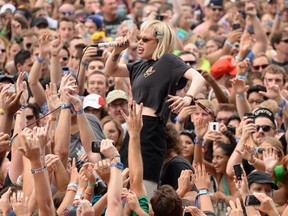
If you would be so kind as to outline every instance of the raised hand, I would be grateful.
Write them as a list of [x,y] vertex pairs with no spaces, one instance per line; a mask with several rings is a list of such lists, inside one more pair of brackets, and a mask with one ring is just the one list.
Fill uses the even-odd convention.
[[9,92],[9,88],[10,88],[12,84],[1,84],[0,87],[0,109],[3,109],[5,105],[8,98],[8,97],[12,96],[13,93]]
[[27,216],[28,214],[28,197],[24,197],[24,193],[21,191],[17,191],[17,196],[15,192],[13,194],[10,200],[11,200],[11,205],[12,203],[13,210],[17,216]]
[[227,36],[227,40],[233,44],[238,41],[240,40],[242,33],[242,29],[235,29],[237,30],[230,31]]
[[17,92],[19,92],[23,91],[22,96],[21,94],[20,101],[21,105],[23,105],[27,104],[28,96],[28,92],[26,80],[25,82],[24,80],[26,73],[27,72],[20,72],[20,73],[17,80],[16,84],[16,88]]
[[168,107],[172,110],[173,113],[179,113],[181,110],[183,108],[190,105],[191,101],[191,98],[187,97],[181,98],[183,97],[178,96],[168,95],[169,99],[165,102],[170,103],[172,104]]
[[11,188],[10,188],[1,196],[0,201],[0,214],[2,211],[2,214],[6,215],[10,214],[9,213],[12,209],[11,203],[9,202],[9,198],[11,194]]
[[178,179],[178,186],[177,193],[182,197],[183,195],[191,190],[194,184],[192,176],[193,176],[192,170],[182,170],[179,178]]
[[91,205],[91,203],[87,200],[79,200],[80,205],[78,206],[80,207],[78,207],[76,212],[77,216],[94,216],[94,209]]
[[198,189],[209,189],[210,185],[210,177],[208,173],[206,171],[205,165],[203,164],[198,163],[198,164],[194,166],[195,174],[193,175],[193,179],[195,184]]
[[58,56],[63,46],[63,40],[62,42],[61,37],[62,36],[58,35],[50,42],[50,48],[51,56]]
[[127,116],[121,109],[121,113],[124,118],[126,121],[127,125],[127,129],[130,136],[139,135],[141,130],[143,126],[142,113],[143,105],[141,102],[140,106],[137,106],[135,101],[133,101],[132,106],[132,108],[130,104],[128,107],[129,116]]
[[96,172],[103,181],[108,185],[110,178],[110,160],[108,159],[104,159],[106,160],[101,160],[97,163],[95,163],[94,168]]
[[27,136],[25,138],[24,147],[23,145],[17,149],[22,153],[22,155],[29,159],[31,161],[37,161],[39,159],[40,161],[40,154],[41,156],[40,150],[40,146],[35,137]]
[[7,115],[13,117],[14,115],[21,107],[20,99],[23,92],[23,89],[22,91],[18,91],[16,95],[15,93],[10,94],[6,94],[5,103],[3,106],[3,109],[6,114],[7,112]]
[[267,91],[266,92],[262,91],[259,91],[259,95],[260,94],[271,99],[275,100],[278,104],[282,102],[282,97],[279,86],[277,85],[272,84],[274,83],[268,83],[268,86],[266,86]]
[[39,46],[40,56],[42,57],[46,57],[50,52],[50,43],[52,39],[52,35],[50,33],[46,32],[45,33],[41,35],[38,41],[39,42]]
[[114,141],[113,140],[105,139],[104,141],[104,138],[101,142],[100,149],[101,154],[102,154],[107,158],[111,160],[112,159],[118,156],[119,156],[119,155],[118,151],[114,145]]
[[191,215],[196,216],[203,216],[207,215],[205,214],[198,208],[194,206],[187,206],[189,207],[185,207],[184,211],[187,212],[191,213]]
[[55,83],[49,83],[49,86],[47,83],[46,87],[45,94],[48,106],[49,111],[52,111],[58,108],[61,104],[61,102],[57,94],[57,87]]
[[244,75],[249,71],[250,65],[250,60],[251,59],[247,58],[244,60],[236,63],[237,70],[238,72],[236,73],[240,75]]
[[243,79],[233,78],[233,79],[229,81],[231,82],[233,89],[234,89],[236,94],[242,94],[248,90],[249,86],[247,85],[245,85],[245,83]]
[[242,198],[245,198],[246,195],[250,194],[249,188],[248,187],[248,183],[246,175],[246,173],[243,167],[241,165],[242,171],[242,180],[238,180],[236,176],[234,174],[234,181],[233,179],[236,188],[237,190],[240,194]]
[[275,166],[279,163],[279,158],[278,153],[274,148],[268,147],[263,153],[263,160],[265,167],[266,172],[267,172],[272,175],[274,174],[274,170]]
[[38,141],[41,148],[43,150],[46,146],[49,140],[49,132],[51,124],[51,122],[49,119],[45,127],[34,127],[33,129],[33,133],[36,139],[36,141]]
[[230,207],[227,207],[227,214],[230,216],[243,216],[243,211],[240,200],[238,199],[240,198],[236,198],[236,206],[235,203],[231,200],[229,201]]
[[4,134],[3,132],[0,132],[0,153],[3,152],[7,151],[9,149],[10,145],[10,141],[9,137],[10,138],[8,134]]
[[47,154],[46,156],[45,154],[45,163],[47,167],[47,170],[51,173],[57,172],[57,163],[60,162],[61,162],[58,155],[51,154]]

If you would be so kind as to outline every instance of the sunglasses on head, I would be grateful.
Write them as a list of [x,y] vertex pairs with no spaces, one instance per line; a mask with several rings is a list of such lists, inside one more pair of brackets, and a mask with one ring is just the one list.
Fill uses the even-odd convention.
[[218,10],[218,11],[222,12],[223,10],[223,8],[214,7],[210,8],[214,11]]
[[255,70],[259,70],[260,68],[264,69],[270,65],[268,64],[262,64],[264,65],[259,65],[253,66],[254,71]]
[[[255,153],[262,154],[263,154],[263,153],[266,149],[262,147],[256,147],[255,152]],[[275,151],[279,153],[280,152],[277,148],[273,147],[272,146],[273,151]]]
[[263,125],[259,126],[261,125],[256,125],[256,131],[258,132],[260,129],[261,127],[264,132],[269,132],[270,131],[272,127],[267,125]]
[[145,43],[150,42],[148,41],[159,40],[155,38],[150,38],[143,36],[143,37],[139,35],[137,35],[136,38],[138,42],[141,40]]
[[196,61],[184,61],[185,63],[191,66],[194,66],[196,63]]

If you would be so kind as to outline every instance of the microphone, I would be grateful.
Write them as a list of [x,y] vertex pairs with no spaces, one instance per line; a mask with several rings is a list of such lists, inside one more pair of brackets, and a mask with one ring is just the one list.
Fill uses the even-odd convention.
[[114,42],[104,42],[91,45],[93,47],[100,47],[98,48],[105,47],[117,47],[115,46],[123,47],[127,47],[128,45],[128,43],[125,43],[119,46],[116,41],[112,41]]

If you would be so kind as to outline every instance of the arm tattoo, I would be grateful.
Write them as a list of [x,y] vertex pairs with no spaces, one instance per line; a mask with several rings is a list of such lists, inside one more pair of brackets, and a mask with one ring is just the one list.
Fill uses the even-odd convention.
[[116,62],[117,62],[120,56],[120,54],[117,54],[113,56],[113,61]]

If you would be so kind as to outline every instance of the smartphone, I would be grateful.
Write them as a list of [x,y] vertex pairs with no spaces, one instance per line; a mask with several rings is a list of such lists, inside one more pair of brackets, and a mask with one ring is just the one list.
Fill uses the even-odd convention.
[[240,23],[233,23],[232,28],[234,30],[240,29],[241,28]]
[[100,153],[100,147],[101,141],[94,141],[91,143],[92,147],[91,145],[92,152],[96,153]]
[[100,49],[98,49],[96,55],[96,57],[102,57],[104,50]]
[[255,117],[253,113],[249,112],[248,113],[244,113],[244,116],[248,116],[246,117],[252,120],[252,123],[256,122],[255,121]]
[[288,7],[288,0],[286,0],[284,2],[286,10]]
[[243,175],[241,164],[236,164],[233,166],[235,175],[237,179],[238,180],[242,180],[242,173]]
[[217,122],[210,122],[209,125],[209,129],[212,131],[218,131],[219,129],[219,123]]
[[245,206],[254,206],[261,205],[261,202],[253,195],[247,195],[245,199]]

